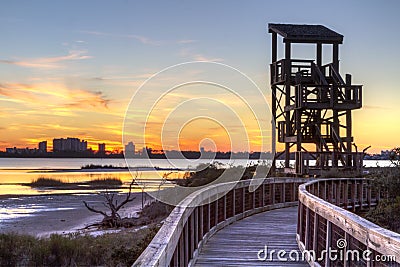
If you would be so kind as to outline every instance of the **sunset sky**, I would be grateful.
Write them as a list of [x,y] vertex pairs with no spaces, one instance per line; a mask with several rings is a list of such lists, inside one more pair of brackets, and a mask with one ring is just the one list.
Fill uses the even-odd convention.
[[[77,137],[87,140],[96,151],[98,142],[106,142],[108,150],[121,149],[125,111],[137,108],[128,106],[132,97],[146,79],[169,66],[190,61],[211,61],[232,66],[250,77],[264,94],[259,96],[255,89],[250,89],[244,84],[236,93],[245,96],[252,108],[244,108],[239,97],[231,92],[208,85],[197,85],[179,89],[168,95],[154,107],[146,133],[146,144],[140,137],[142,120],[128,130],[138,147],[145,145],[161,148],[160,127],[174,115],[179,121],[169,125],[168,133],[180,136],[179,144],[163,144],[166,149],[198,149],[203,146],[220,150],[259,150],[259,137],[269,135],[268,128],[261,134],[249,109],[262,110],[270,100],[269,73],[271,42],[267,29],[267,23],[322,24],[344,35],[344,43],[340,46],[341,74],[352,73],[354,84],[363,84],[363,108],[353,112],[354,137],[359,149],[372,145],[369,153],[400,146],[400,90],[397,81],[400,71],[400,30],[400,1],[294,1],[54,1],[2,1],[0,5],[0,31],[1,35],[0,56],[0,150],[10,147],[36,147],[39,141],[48,140],[50,147],[52,138]],[[146,87],[142,103],[150,104],[151,99],[157,99],[165,86],[177,85],[182,80],[205,80],[200,70],[186,68],[167,73]],[[242,126],[247,130],[249,145],[229,145],[229,136],[234,140]],[[311,54],[309,48],[294,48],[295,57],[304,58]],[[222,82],[234,79],[228,71],[217,78]],[[186,102],[180,106],[178,99]],[[204,119],[200,110],[206,111]],[[189,101],[194,96],[197,102]]]

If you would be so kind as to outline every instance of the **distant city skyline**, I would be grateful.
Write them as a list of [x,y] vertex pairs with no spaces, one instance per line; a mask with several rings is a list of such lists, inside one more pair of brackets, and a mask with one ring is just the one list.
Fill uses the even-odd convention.
[[[124,145],[122,141],[124,117],[130,99],[145,80],[166,67],[188,61],[206,61],[219,62],[235,67],[250,77],[262,90],[265,99],[257,98],[251,103],[258,106],[271,101],[271,92],[269,86],[269,65],[271,61],[270,36],[267,32],[267,23],[322,24],[344,35],[345,39],[340,51],[341,74],[351,72],[357,84],[363,84],[363,109],[354,112],[353,123],[354,140],[360,150],[371,145],[370,154],[399,146],[400,125],[398,116],[400,112],[398,82],[400,51],[398,47],[400,32],[393,30],[396,25],[400,25],[400,1],[348,1],[340,0],[328,3],[316,0],[304,1],[203,1],[199,2],[165,1],[142,2],[136,1],[46,1],[10,1],[2,3],[0,11],[2,46],[0,53],[0,150],[4,151],[8,147],[36,147],[39,142],[53,137],[72,136],[88,141],[88,147],[98,151],[98,144],[106,143],[108,151],[123,151]],[[255,131],[256,124],[254,118],[247,116],[226,92],[202,86],[197,95],[182,89],[171,96],[172,100],[161,103],[152,119],[145,144],[137,143],[137,147],[149,146],[155,149],[162,149],[159,130],[163,117],[171,113],[170,105],[189,96],[203,97],[199,92],[218,96],[223,104],[237,108],[244,119],[248,136],[237,150],[247,149],[244,144],[249,141],[251,151],[260,150],[259,132]],[[199,150],[203,139],[214,141],[206,144],[206,150],[215,146],[215,150],[230,151],[230,135],[226,133],[226,129],[215,122],[201,120],[189,122],[181,128],[180,142],[167,147],[172,150]],[[178,114],[183,114],[193,110],[206,110],[212,114],[228,117],[229,109],[224,110],[207,103],[195,103]],[[165,81],[173,81],[182,76],[197,80],[199,72],[179,72],[149,90],[149,94],[157,94]],[[295,46],[293,53],[300,58],[314,57],[315,51],[307,47]],[[241,123],[232,123],[231,128],[235,134]],[[144,133],[138,131],[131,134],[138,136]],[[137,121],[137,129],[145,122]],[[238,93],[244,93],[249,88],[243,88]],[[220,77],[228,81],[232,77]]]
[[[83,142],[85,146],[81,149],[71,150],[65,150],[71,152],[83,152],[89,149],[98,153],[104,153],[108,152],[115,153],[124,153],[125,156],[129,157],[139,155],[143,155],[143,150],[149,150],[145,153],[150,153],[154,152],[157,154],[161,152],[177,152],[180,150],[154,150],[150,147],[141,147],[140,149],[136,149],[135,142],[131,141],[124,145],[124,149],[116,151],[111,151],[106,149],[107,145],[106,143],[98,143],[97,145],[98,149],[95,150],[87,147],[87,142],[74,137],[67,137],[65,138],[53,138],[53,144],[49,150],[49,148],[47,140],[40,141],[37,145],[37,147],[9,147],[0,152],[5,152],[11,154],[16,153],[20,153],[27,149],[31,152],[45,153],[54,152],[60,152],[60,149],[58,151],[54,151],[54,140],[57,140],[59,142],[63,140],[66,141],[69,139],[78,142]],[[372,160],[389,159],[389,157],[391,150],[380,150],[382,151],[367,153],[365,160]],[[194,151],[202,153],[231,152],[233,151],[221,151],[207,150],[203,147],[200,147],[199,150],[185,150],[188,151]],[[262,151],[238,151],[233,153],[239,154],[248,153],[258,153]],[[272,152],[270,151],[265,151],[266,155]],[[71,142],[69,145],[72,146]],[[59,144],[60,147],[63,145]]]

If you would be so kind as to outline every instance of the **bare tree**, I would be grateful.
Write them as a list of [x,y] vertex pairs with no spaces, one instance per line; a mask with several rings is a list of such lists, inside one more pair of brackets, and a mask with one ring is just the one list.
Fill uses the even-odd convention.
[[160,199],[160,195],[161,187],[167,183],[167,180],[170,175],[174,173],[177,173],[175,172],[167,172],[169,173],[164,173],[161,180],[160,181],[159,185],[158,186],[157,198],[156,201],[159,201]]
[[107,190],[102,193],[98,193],[106,200],[102,203],[108,210],[108,212],[97,209],[90,205],[85,201],[83,201],[84,205],[89,211],[103,215],[104,217],[101,223],[102,226],[107,227],[118,227],[122,226],[122,220],[119,211],[122,207],[128,203],[133,201],[137,197],[132,197],[132,187],[136,182],[136,175],[133,179],[129,186],[128,192],[122,202],[119,203],[116,197],[117,193],[111,193]]

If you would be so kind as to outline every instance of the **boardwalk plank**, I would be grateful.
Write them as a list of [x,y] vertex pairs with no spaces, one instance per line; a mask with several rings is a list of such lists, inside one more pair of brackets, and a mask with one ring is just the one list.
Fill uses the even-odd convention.
[[299,266],[309,266],[305,261],[279,261],[277,257],[277,253],[273,254],[272,260],[260,261],[257,257],[258,252],[268,246],[268,252],[273,250],[278,251],[283,249],[288,253],[292,250],[296,251],[301,255],[296,242],[297,207],[279,209],[254,215],[234,223],[222,229],[213,236],[210,239],[203,247],[195,264],[196,267],[209,266],[289,266],[295,267]]

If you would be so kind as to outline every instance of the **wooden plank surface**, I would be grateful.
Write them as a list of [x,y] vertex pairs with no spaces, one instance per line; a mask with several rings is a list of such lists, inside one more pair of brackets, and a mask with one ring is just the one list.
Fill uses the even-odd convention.
[[[289,254],[291,250],[296,250],[299,254],[301,259],[301,254],[298,248],[296,240],[297,212],[297,207],[292,207],[269,211],[254,215],[234,223],[222,229],[213,236],[203,247],[195,264],[196,267],[205,266],[309,266],[305,261],[290,261]],[[259,260],[257,255],[260,250],[264,250],[267,245],[267,261]],[[288,253],[283,257],[289,260],[286,262],[278,260],[277,252],[283,249]],[[277,251],[273,255],[272,260],[268,260],[271,250]],[[263,257],[264,253],[259,255]]]

